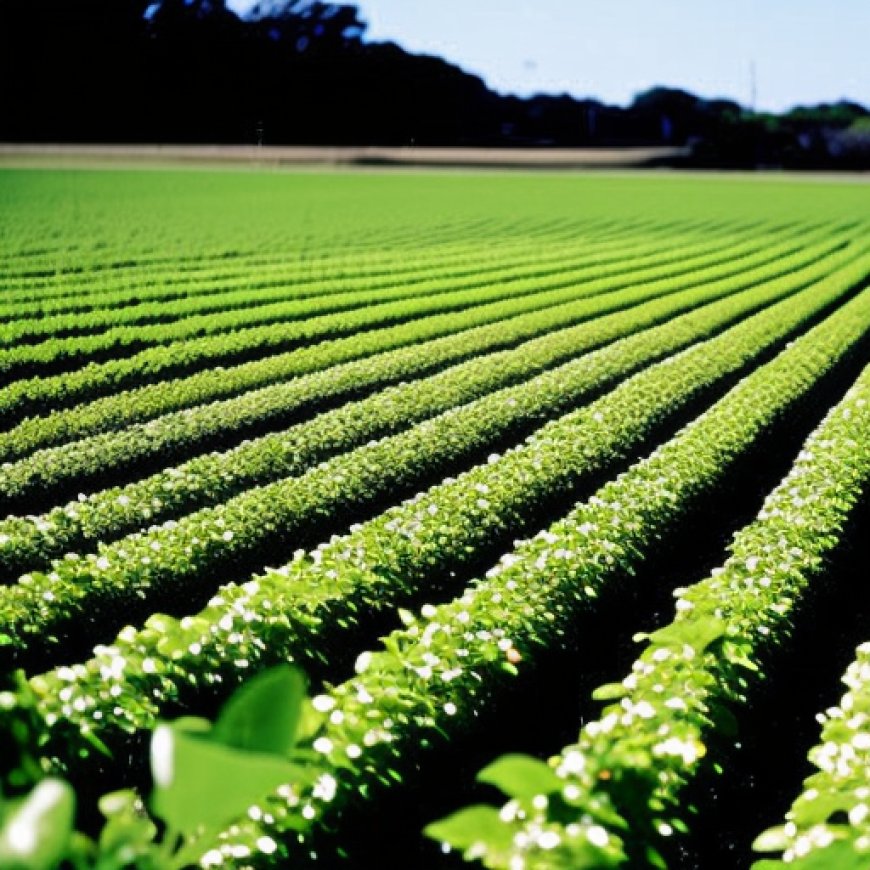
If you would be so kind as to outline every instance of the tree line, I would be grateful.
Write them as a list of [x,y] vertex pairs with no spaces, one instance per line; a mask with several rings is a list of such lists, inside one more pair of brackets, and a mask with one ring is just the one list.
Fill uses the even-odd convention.
[[780,115],[751,112],[730,100],[701,98],[680,89],[657,87],[640,94],[626,108],[566,95],[539,95],[527,98],[496,94],[479,78],[438,57],[413,55],[395,44],[370,42],[357,6],[313,0],[263,0],[242,18],[226,7],[225,0],[1,0],[0,5],[0,72],[4,83],[0,105],[0,140],[15,141],[433,145],[603,147],[630,145],[690,145],[690,155],[682,162],[711,166],[870,167],[870,111],[851,101],[798,108]]

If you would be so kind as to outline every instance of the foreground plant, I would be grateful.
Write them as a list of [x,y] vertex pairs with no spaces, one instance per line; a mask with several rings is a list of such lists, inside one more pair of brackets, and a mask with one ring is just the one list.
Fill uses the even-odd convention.
[[[310,778],[305,753],[294,751],[295,762],[288,760],[294,745],[314,728],[320,718],[305,701],[305,681],[300,671],[285,665],[265,671],[236,691],[224,706],[214,724],[194,716],[157,724],[150,742],[150,764],[154,787],[147,805],[134,789],[107,794],[99,800],[99,809],[107,821],[95,840],[75,830],[76,795],[72,786],[61,778],[45,777],[21,797],[0,797],[0,866],[13,870],[49,870],[67,862],[76,868],[106,870],[132,866],[145,870],[176,870],[194,864],[228,822],[239,815],[265,793],[289,781],[304,783]],[[275,850],[278,844],[264,836],[256,845],[265,854]],[[10,708],[15,696],[6,692],[0,701]],[[19,715],[26,716],[28,705],[24,699]],[[17,730],[20,735],[31,734],[26,725]],[[19,781],[33,771],[18,770]],[[30,756],[22,749],[21,758],[26,761]]]

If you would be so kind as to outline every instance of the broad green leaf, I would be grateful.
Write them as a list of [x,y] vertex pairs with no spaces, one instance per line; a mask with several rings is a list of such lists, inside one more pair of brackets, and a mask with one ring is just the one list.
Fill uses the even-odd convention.
[[157,829],[154,823],[147,815],[136,793],[131,790],[123,790],[110,793],[101,797],[98,803],[100,810],[107,820],[100,833],[99,844],[101,853],[106,854],[135,852],[139,854],[145,853],[156,837]]
[[476,777],[478,781],[494,785],[511,798],[530,798],[540,794],[546,795],[561,789],[564,783],[546,764],[532,757],[518,754],[510,754],[501,757],[480,771]]
[[619,699],[627,695],[629,690],[621,683],[608,683],[600,686],[593,691],[592,696],[593,700],[600,701],[607,701]]
[[429,825],[424,830],[424,834],[429,838],[448,844],[454,848],[465,851],[479,844],[484,844],[497,850],[508,849],[512,845],[513,832],[510,827],[501,821],[498,811],[491,806],[475,805],[463,809]]
[[800,827],[810,827],[817,824],[825,823],[836,812],[847,812],[854,804],[854,797],[844,790],[836,793],[819,793],[812,800],[804,799],[797,801],[792,809],[793,821]]
[[[327,718],[325,714],[316,710],[309,699],[305,698],[302,704],[299,719],[296,730],[296,741],[299,743],[312,739],[321,727]],[[298,759],[303,754],[302,750],[297,748],[294,753],[294,757]]]
[[288,665],[281,665],[265,671],[240,687],[224,705],[210,734],[210,740],[240,749],[286,757],[293,748],[301,715],[306,686],[301,671]]
[[65,854],[72,834],[75,808],[75,795],[69,784],[55,777],[42,780],[26,797],[19,801],[10,802],[11,810],[7,809],[0,835],[0,866],[6,870],[51,870],[59,865]]
[[242,814],[254,803],[284,783],[297,781],[303,773],[298,767],[273,755],[241,750],[210,740],[210,735],[187,731],[175,724],[160,724],[155,731],[151,743],[151,761],[155,786],[152,796],[152,810],[174,830],[190,834],[202,825],[208,827],[223,826]]
[[[866,870],[870,865],[870,853],[859,853],[850,842],[839,840],[824,848],[816,849],[786,865],[791,870]],[[772,861],[761,861],[752,865],[752,870],[780,870],[783,866],[780,862]]]
[[714,641],[725,635],[727,627],[724,621],[715,617],[707,616],[701,618],[676,621],[663,628],[656,631],[649,635],[650,643],[670,646],[689,645],[698,652],[702,652]]

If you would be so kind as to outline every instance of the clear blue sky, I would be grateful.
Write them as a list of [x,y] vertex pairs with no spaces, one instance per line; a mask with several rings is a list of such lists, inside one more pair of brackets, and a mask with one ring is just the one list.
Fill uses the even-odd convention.
[[[637,92],[655,83],[682,87],[704,96],[725,96],[750,104],[752,63],[755,67],[757,108],[779,111],[794,105],[850,98],[870,106],[870,0],[357,0],[363,17],[369,24],[368,39],[394,41],[411,51],[438,54],[483,77],[495,90],[524,94],[544,92],[591,96],[624,105]],[[228,5],[240,10],[250,6],[249,0],[229,0]]]

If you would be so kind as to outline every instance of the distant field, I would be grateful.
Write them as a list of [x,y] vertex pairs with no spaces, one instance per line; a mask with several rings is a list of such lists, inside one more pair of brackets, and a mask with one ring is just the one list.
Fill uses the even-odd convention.
[[[112,788],[146,785],[144,739],[161,716],[211,715],[236,685],[273,663],[294,660],[308,673],[316,716],[298,758],[313,758],[314,784],[285,784],[203,848],[205,865],[448,868],[478,857],[491,867],[749,867],[755,836],[790,821],[764,839],[797,867],[839,867],[870,850],[870,646],[870,598],[865,575],[870,551],[870,187],[813,180],[638,175],[64,170],[5,169],[0,178],[0,691],[22,667],[37,701],[36,726],[23,727],[26,692],[0,694],[0,730],[78,786],[82,807]],[[509,751],[551,762],[505,762],[487,785],[474,782],[476,771]],[[35,780],[32,767],[0,774],[6,793]],[[471,804],[488,804],[429,830],[423,826]],[[847,701],[839,678],[850,664]]]

